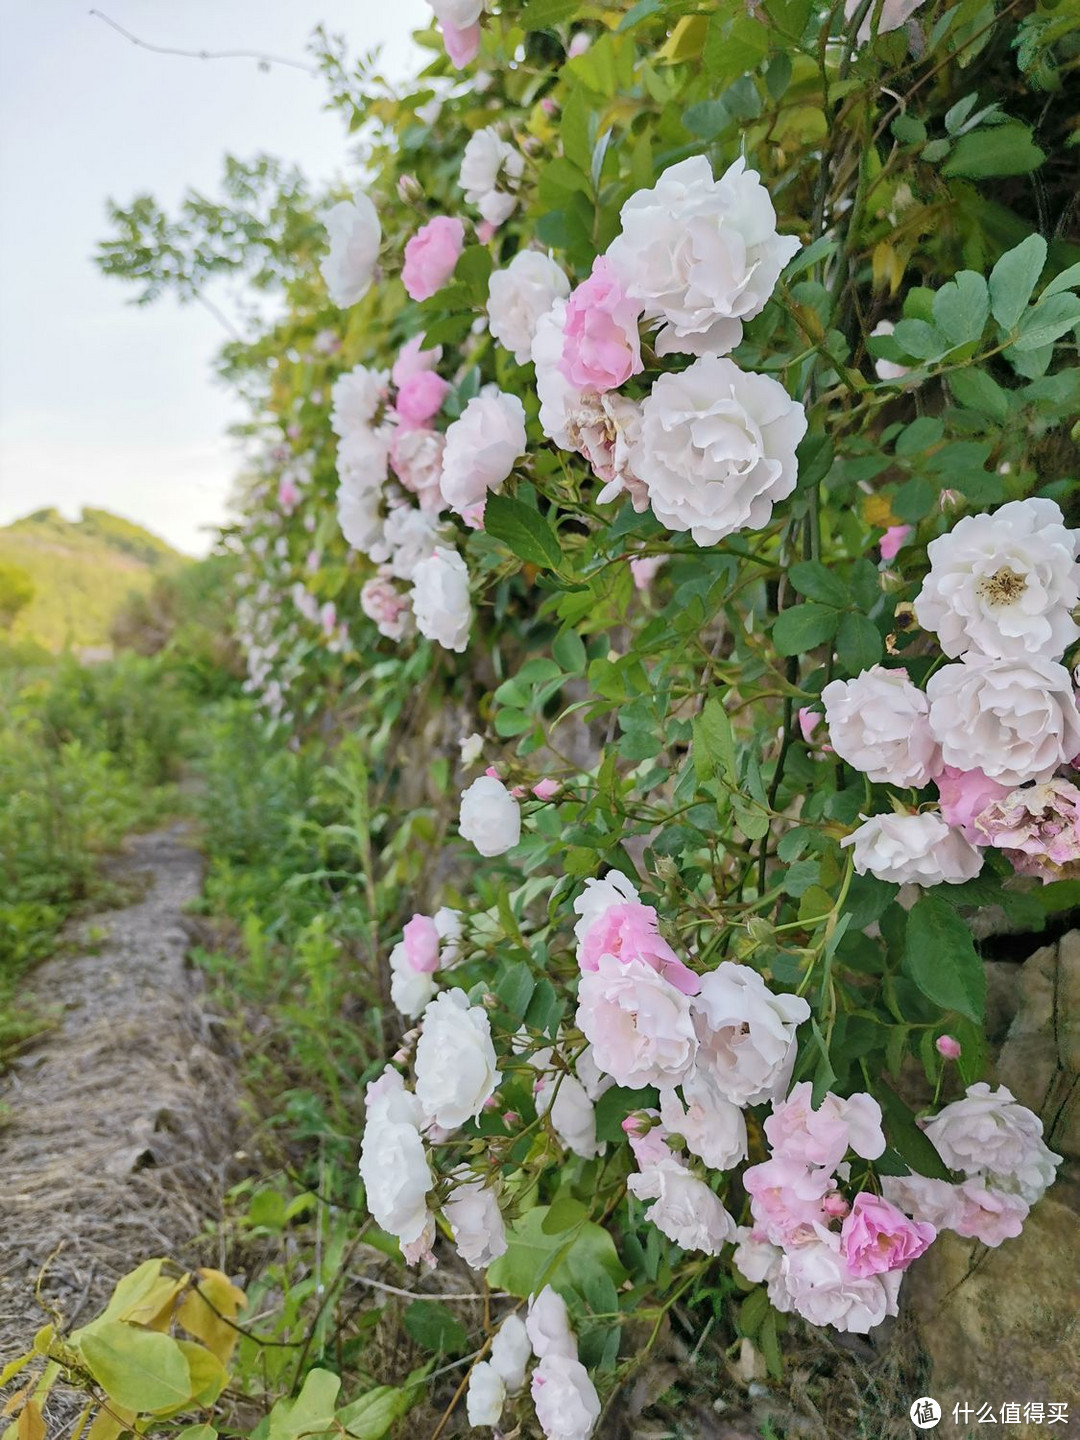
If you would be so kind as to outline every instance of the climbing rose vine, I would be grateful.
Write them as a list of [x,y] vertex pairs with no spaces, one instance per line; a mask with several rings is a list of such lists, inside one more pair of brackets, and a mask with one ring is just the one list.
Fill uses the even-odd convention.
[[[338,103],[366,142],[365,181],[322,207],[321,281],[309,260],[292,273],[260,412],[268,436],[246,495],[241,615],[252,693],[297,738],[344,699],[364,714],[386,806],[369,863],[392,1054],[368,1087],[360,1167],[370,1214],[411,1265],[438,1265],[452,1252],[523,1306],[493,1326],[467,1380],[469,1422],[507,1429],[529,1403],[551,1440],[585,1440],[632,1355],[622,1327],[690,1289],[719,1307],[741,1298],[744,1327],[775,1358],[785,1316],[861,1334],[898,1312],[904,1275],[948,1231],[996,1246],[1017,1235],[1059,1164],[1035,1113],[993,1082],[982,1024],[987,985],[971,919],[987,906],[1024,934],[1075,904],[1080,868],[1077,444],[1080,253],[1062,237],[1071,197],[1053,178],[1067,138],[1054,104],[1060,37],[1038,4],[1021,20],[965,3],[714,5],[432,0],[431,63],[413,86],[390,87],[331,48],[322,57]],[[424,814],[423,864],[402,851]]]

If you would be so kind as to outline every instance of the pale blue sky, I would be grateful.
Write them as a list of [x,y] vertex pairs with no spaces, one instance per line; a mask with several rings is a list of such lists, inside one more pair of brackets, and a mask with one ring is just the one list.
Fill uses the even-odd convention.
[[[0,524],[47,504],[74,515],[83,503],[104,506],[143,523],[192,554],[206,550],[212,525],[221,520],[238,457],[224,430],[241,412],[213,379],[210,361],[224,334],[202,306],[179,307],[170,297],[146,309],[130,306],[127,286],[100,277],[90,258],[96,241],[105,235],[104,197],[124,203],[143,190],[172,207],[189,184],[214,194],[224,152],[247,158],[261,149],[298,163],[316,179],[351,174],[347,139],[339,116],[322,111],[322,81],[286,66],[262,73],[253,60],[189,60],[140,50],[91,15],[86,0],[0,0],[0,469]],[[306,39],[319,21],[347,37],[353,54],[382,43],[386,73],[409,75],[420,57],[409,36],[431,18],[425,0],[101,0],[99,8],[147,42],[199,50],[253,49],[306,60]]]

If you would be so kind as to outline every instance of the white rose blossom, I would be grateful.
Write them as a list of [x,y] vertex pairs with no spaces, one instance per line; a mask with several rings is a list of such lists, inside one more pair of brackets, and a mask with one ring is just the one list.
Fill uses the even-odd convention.
[[436,546],[433,555],[417,564],[412,575],[412,606],[417,627],[424,636],[457,653],[466,651],[472,620],[468,571],[463,558],[455,551],[443,546]]
[[913,684],[904,669],[889,670],[877,664],[851,680],[834,680],[822,690],[829,740],[838,755],[874,782],[921,788],[941,769],[940,754],[929,725],[929,705],[924,693]]
[[524,171],[524,157],[515,147],[502,139],[493,127],[487,127],[475,132],[466,144],[459,173],[459,183],[465,194],[466,203],[475,206],[490,224],[498,226],[508,219],[517,203],[516,191]]
[[935,812],[928,811],[916,814],[884,814],[871,817],[840,842],[842,847],[853,846],[854,869],[860,875],[870,873],[882,881],[928,887],[943,883],[958,884],[974,878],[982,868],[982,853],[969,843],[959,829],[952,828]]
[[490,332],[503,347],[512,353],[519,364],[527,364],[532,357],[532,346],[538,322],[550,310],[556,299],[565,299],[570,293],[570,282],[564,271],[550,256],[536,250],[524,250],[517,253],[506,267],[494,271],[490,277],[487,306]]
[[536,1358],[541,1359],[553,1353],[571,1357],[576,1355],[576,1343],[570,1327],[566,1304],[560,1295],[548,1284],[539,1293],[530,1297],[525,1323],[527,1334]]
[[449,507],[467,518],[477,509],[481,509],[489,491],[498,490],[510,474],[516,462],[525,452],[527,445],[524,408],[519,398],[490,386],[468,402],[461,416],[448,427],[442,465],[441,495]]
[[475,1270],[483,1270],[508,1249],[504,1223],[498,1203],[492,1188],[473,1178],[467,1166],[462,1166],[451,1172],[456,1182],[455,1189],[443,1206],[443,1212],[450,1227],[459,1253],[468,1266]]
[[784,1251],[779,1264],[768,1283],[769,1298],[776,1309],[785,1312],[794,1311],[814,1325],[832,1327],[843,1332],[866,1334],[888,1316],[898,1314],[898,1298],[903,1272],[898,1270],[858,1278],[852,1274],[841,1248],[841,1236],[819,1224],[815,1226],[816,1239],[809,1239]]
[[490,1361],[479,1361],[472,1368],[466,1393],[466,1411],[469,1424],[475,1428],[483,1426],[495,1427],[500,1420],[506,1399],[507,1386]]
[[701,990],[691,1001],[699,1044],[695,1069],[707,1078],[715,1092],[736,1106],[757,1105],[785,1095],[795,1061],[797,1027],[810,1016],[810,1005],[800,996],[770,991],[759,974],[749,967],[727,960],[702,978]]
[[433,918],[440,940],[440,952],[439,961],[440,969],[448,969],[457,964],[461,957],[461,941],[464,931],[461,912],[450,907],[442,906],[435,913]]
[[711,1168],[722,1171],[730,1169],[747,1156],[747,1130],[743,1110],[720,1093],[709,1071],[696,1064],[681,1085],[682,1099],[674,1088],[660,1090],[660,1115],[666,1129],[683,1137],[690,1152],[700,1158]]
[[654,515],[672,531],[689,531],[697,545],[709,546],[742,529],[762,529],[770,520],[774,504],[791,494],[797,482],[796,448],[807,430],[804,406],[790,398],[782,386],[769,376],[744,372],[730,360],[707,354],[680,373],[661,374],[642,406],[640,438],[631,450],[631,466],[645,487]]
[[329,252],[321,263],[321,272],[333,303],[341,308],[351,307],[361,299],[371,285],[381,242],[381,227],[375,206],[367,195],[360,191],[353,202],[343,201],[333,206],[324,218],[329,242]]
[[359,1166],[370,1211],[381,1228],[396,1236],[404,1247],[425,1238],[430,1218],[426,1197],[434,1182],[420,1130],[424,1120],[423,1108],[417,1097],[406,1090],[399,1072],[388,1069],[366,1091],[366,1119]]
[[389,573],[396,578],[406,581],[412,580],[418,565],[433,554],[444,535],[437,517],[410,504],[399,504],[390,509],[384,523],[384,540],[390,552]]
[[714,179],[709,160],[695,155],[665,170],[653,188],[637,191],[621,208],[622,231],[608,248],[607,256],[628,295],[643,303],[647,320],[665,322],[656,342],[657,353],[726,354],[741,341],[743,322],[759,314],[772,294],[782,269],[801,247],[799,239],[777,234],[775,209],[757,171],[747,170],[744,158],[737,159],[719,179]]
[[498,1085],[500,1078],[487,1015],[482,1007],[471,1005],[464,990],[455,988],[442,992],[425,1009],[415,1060],[415,1091],[426,1118],[445,1130],[453,1130],[479,1115]]
[[930,677],[925,689],[930,703],[929,727],[940,745],[944,764],[966,771],[976,766],[992,780],[1011,787],[1050,779],[1059,766],[1080,753],[1080,719],[1070,674],[1062,665],[1033,654],[1024,659],[998,659],[969,654],[960,662],[945,666]]
[[620,1084],[634,1089],[651,1084],[673,1086],[684,1078],[694,1058],[697,1044],[689,998],[643,960],[600,954],[596,969],[582,973],[579,984],[576,1023],[591,1045],[596,1065]]
[[379,488],[363,485],[352,479],[341,481],[337,493],[337,517],[343,535],[348,544],[380,564],[390,556],[384,538],[382,503],[382,493]]
[[374,370],[359,363],[354,369],[339,376],[332,388],[332,408],[330,416],[331,429],[342,438],[371,425],[386,397],[390,373],[384,370]]
[[547,1440],[588,1440],[594,1429],[601,1410],[599,1398],[588,1372],[576,1356],[549,1354],[540,1360],[533,1373],[531,1387],[537,1418]]
[[923,1128],[948,1167],[985,1179],[992,1188],[1019,1194],[1028,1205],[1036,1204],[1053,1181],[1061,1157],[1050,1150],[1044,1142],[1042,1121],[1029,1109],[1018,1102],[1004,1085],[994,1090],[984,1081],[969,1086],[964,1097],[946,1105]]
[[520,805],[503,783],[495,776],[484,775],[479,777],[462,793],[459,816],[459,831],[463,838],[471,842],[482,856],[491,858],[513,848],[520,841],[521,825]]
[[936,633],[944,654],[954,657],[969,653],[1008,659],[1039,657],[1057,661],[1080,634],[1071,612],[1080,602],[1080,532],[1066,529],[1060,507],[1049,499],[1032,498],[1005,504],[993,514],[970,515],[960,520],[952,531],[931,542],[927,552],[932,566],[913,605],[920,626]]
[[723,1244],[735,1238],[736,1226],[716,1195],[679,1160],[673,1155],[670,1159],[647,1165],[642,1171],[629,1177],[626,1186],[638,1199],[654,1201],[646,1211],[646,1218],[666,1236],[684,1249],[699,1251],[712,1255],[719,1254]]
[[525,1323],[520,1316],[511,1313],[505,1319],[493,1339],[490,1354],[491,1366],[504,1382],[508,1394],[517,1394],[524,1386],[527,1365],[531,1357],[532,1349]]

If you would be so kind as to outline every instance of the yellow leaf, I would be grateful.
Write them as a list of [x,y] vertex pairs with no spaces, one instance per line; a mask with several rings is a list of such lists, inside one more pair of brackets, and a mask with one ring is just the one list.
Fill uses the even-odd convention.
[[245,1298],[244,1293],[232,1284],[222,1272],[211,1269],[203,1269],[197,1272],[197,1287],[190,1290],[177,1310],[177,1318],[181,1326],[191,1335],[202,1342],[223,1365],[228,1365],[239,1336],[234,1323]]
[[0,1415],[7,1416],[13,1414],[20,1406],[30,1391],[30,1384],[21,1388],[8,1398],[0,1411]]
[[85,1440],[115,1440],[136,1419],[136,1411],[113,1406],[108,1409],[103,1408],[98,1413]]
[[904,259],[888,241],[880,241],[874,248],[872,255],[872,278],[874,288],[880,290],[888,286],[890,293],[895,293],[904,275]]
[[185,1274],[178,1281],[162,1277],[131,1306],[118,1317],[128,1322],[143,1325],[156,1331],[165,1331],[169,1328],[176,1299],[186,1287],[190,1280],[190,1274]]
[[668,40],[658,53],[658,58],[669,63],[676,63],[699,56],[704,46],[708,23],[708,16],[688,15],[679,20]]
[[[53,1324],[46,1324],[35,1333],[33,1344],[33,1351],[39,1354],[47,1354],[54,1337],[55,1332]],[[0,1379],[0,1384],[4,1383]]]
[[863,518],[870,524],[877,528],[887,529],[899,523],[892,513],[889,498],[876,494],[864,496],[862,503]]
[[0,1388],[6,1386],[29,1362],[35,1354],[31,1351],[10,1361],[0,1372]]
[[19,1416],[17,1431],[18,1440],[45,1440],[46,1430],[41,1410],[34,1400],[29,1400]]
[[222,1362],[204,1346],[191,1341],[177,1340],[188,1361],[191,1377],[193,1399],[200,1406],[210,1406],[217,1400],[228,1382],[228,1374]]

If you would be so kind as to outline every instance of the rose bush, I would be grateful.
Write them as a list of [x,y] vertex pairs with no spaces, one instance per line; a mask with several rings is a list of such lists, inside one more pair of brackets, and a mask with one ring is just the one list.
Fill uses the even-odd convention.
[[[436,1264],[453,1252],[524,1304],[535,1369],[499,1360],[500,1329],[467,1385],[470,1421],[505,1427],[529,1402],[547,1435],[585,1437],[635,1359],[622,1327],[688,1289],[739,1311],[776,1371],[783,1315],[862,1333],[898,1311],[903,1276],[945,1228],[995,1244],[1017,1233],[1058,1163],[1033,1112],[983,1081],[985,977],[969,920],[989,903],[1030,933],[1073,903],[1080,851],[1076,492],[1080,252],[1058,233],[1071,201],[1051,169],[1066,140],[1054,108],[1031,96],[1060,84],[1061,37],[1039,5],[1021,21],[965,3],[815,8],[801,0],[602,8],[569,0],[438,5],[429,66],[413,87],[391,89],[324,51],[337,102],[367,139],[368,202],[328,210],[324,288],[309,257],[288,275],[290,316],[244,354],[266,436],[234,541],[246,558],[239,619],[253,693],[298,744],[338,706],[368,715],[390,837],[420,811],[436,815],[424,861],[367,855],[394,1018],[386,1071],[369,1089],[361,1170],[372,1215],[409,1261]],[[364,709],[367,686],[393,695],[390,717]],[[332,600],[327,631],[308,612]]]

